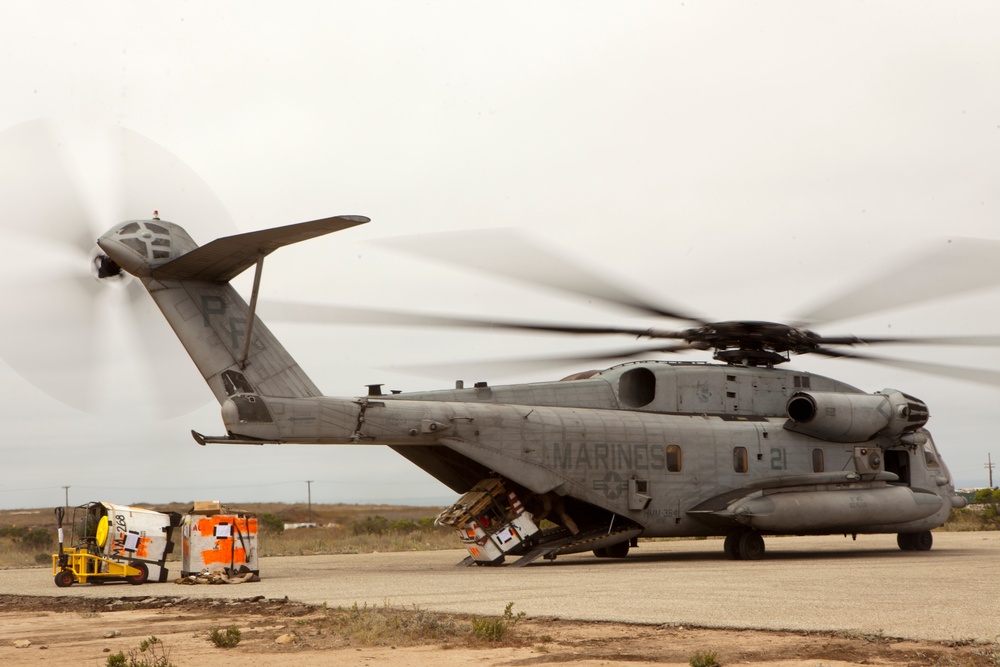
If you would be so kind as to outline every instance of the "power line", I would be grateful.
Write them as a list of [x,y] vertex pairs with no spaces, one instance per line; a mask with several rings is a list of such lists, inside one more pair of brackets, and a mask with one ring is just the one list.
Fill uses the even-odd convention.
[[37,491],[52,490],[60,488],[65,488],[58,486],[45,486],[41,487],[26,488],[12,489],[0,489],[0,493],[7,493],[28,492]]

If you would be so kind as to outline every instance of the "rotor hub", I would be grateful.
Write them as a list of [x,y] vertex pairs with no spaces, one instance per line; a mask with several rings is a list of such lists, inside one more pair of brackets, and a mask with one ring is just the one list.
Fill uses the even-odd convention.
[[765,350],[732,349],[726,350],[717,350],[713,358],[731,365],[758,366],[764,366],[768,367],[788,361],[787,357],[776,352]]
[[798,354],[813,351],[818,345],[819,336],[810,331],[783,324],[763,321],[721,321],[684,331],[684,341],[693,346],[715,349],[714,358],[731,364],[758,366],[763,365],[770,366],[788,361],[787,353],[792,352]]

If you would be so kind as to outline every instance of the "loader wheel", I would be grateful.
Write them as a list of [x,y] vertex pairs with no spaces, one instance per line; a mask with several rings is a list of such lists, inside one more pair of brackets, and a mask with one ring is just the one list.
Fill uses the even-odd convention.
[[131,585],[139,585],[145,583],[148,579],[148,569],[145,563],[137,562],[133,562],[128,565],[140,571],[138,575],[129,576],[125,578]]
[[64,570],[57,573],[54,578],[55,585],[58,587],[70,587],[74,582],[74,578],[72,572],[67,570]]

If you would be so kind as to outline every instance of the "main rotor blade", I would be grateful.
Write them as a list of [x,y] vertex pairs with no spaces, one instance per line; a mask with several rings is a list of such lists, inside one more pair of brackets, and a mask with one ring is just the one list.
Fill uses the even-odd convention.
[[395,369],[427,375],[451,377],[457,374],[475,373],[477,378],[482,378],[485,373],[495,374],[499,376],[517,375],[543,368],[550,368],[572,364],[588,364],[595,362],[605,365],[609,362],[622,361],[655,353],[678,353],[700,348],[687,345],[674,345],[670,346],[643,346],[587,353],[529,358],[513,358],[482,361],[454,362],[423,364],[408,364]]
[[277,320],[308,323],[321,323],[419,326],[454,328],[498,329],[590,335],[613,334],[624,334],[639,337],[662,338],[683,338],[684,331],[670,331],[642,328],[550,323],[494,319],[480,319],[405,312],[275,300],[262,300],[259,306],[262,315]]
[[875,312],[912,305],[951,295],[955,295],[1000,285],[1000,241],[957,237],[936,245],[931,251],[909,260],[884,274],[811,309],[799,316],[798,321],[809,323],[832,322],[851,318]]
[[541,247],[524,235],[512,229],[460,231],[382,239],[377,244],[422,257],[428,257],[460,266],[611,303],[647,314],[705,324],[706,321],[679,308],[655,303],[600,277],[593,271],[580,266],[566,258]]
[[848,336],[842,337],[831,337],[821,336],[816,342],[823,345],[856,345],[897,344],[930,345],[979,346],[991,347],[1000,345],[1000,335],[983,335],[979,336],[931,336],[869,337],[865,336],[861,337]]
[[902,360],[893,358],[849,352],[843,352],[826,348],[818,348],[812,352],[823,355],[838,358],[851,358],[928,374],[984,384],[1000,388],[1000,372],[986,369],[972,368],[909,360]]

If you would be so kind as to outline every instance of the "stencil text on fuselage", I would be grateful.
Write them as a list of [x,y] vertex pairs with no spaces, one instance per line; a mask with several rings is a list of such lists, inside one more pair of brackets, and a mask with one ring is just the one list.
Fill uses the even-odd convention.
[[666,445],[642,443],[568,443],[549,443],[546,447],[548,462],[555,469],[569,470],[573,469],[594,470],[664,470],[667,466]]

